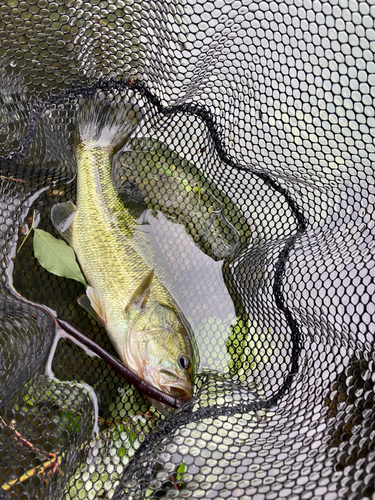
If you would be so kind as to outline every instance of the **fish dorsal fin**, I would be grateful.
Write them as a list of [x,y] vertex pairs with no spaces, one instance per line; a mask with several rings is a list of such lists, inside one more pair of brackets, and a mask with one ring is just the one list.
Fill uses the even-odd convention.
[[66,201],[68,202],[58,204],[53,206],[51,212],[51,219],[53,224],[57,230],[63,237],[67,242],[70,246],[72,242],[72,232],[73,224],[75,217],[77,213],[77,208],[75,204],[71,201]]
[[154,269],[152,269],[145,277],[135,291],[132,296],[129,302],[125,308],[125,313],[128,313],[131,309],[135,308],[139,310],[143,308],[145,303],[147,300],[149,295],[152,282],[154,275]]
[[95,318],[100,323],[104,326],[106,325],[107,321],[106,313],[104,307],[101,293],[97,290],[90,286],[87,286],[86,293],[87,297],[83,296],[78,299],[79,304]]

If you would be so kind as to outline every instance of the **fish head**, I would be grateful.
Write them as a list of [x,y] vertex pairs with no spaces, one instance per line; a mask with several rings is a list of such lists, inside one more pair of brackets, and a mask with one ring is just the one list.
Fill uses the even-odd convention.
[[[126,364],[142,378],[156,388],[177,399],[186,402],[192,398],[195,372],[195,367],[192,343],[189,331],[190,327],[187,321],[179,310],[159,303],[155,303],[142,309],[132,323],[127,337],[126,352]],[[152,400],[153,403],[162,414],[168,414],[174,410],[170,407],[159,402]]]

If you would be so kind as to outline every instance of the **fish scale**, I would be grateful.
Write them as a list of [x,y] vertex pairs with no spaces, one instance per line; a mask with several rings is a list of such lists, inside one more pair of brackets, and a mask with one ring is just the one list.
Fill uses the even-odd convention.
[[[89,228],[95,242],[90,250],[96,255],[101,254],[101,259],[108,258],[108,254],[116,259],[118,266],[113,266],[110,270],[111,274],[121,273],[121,280],[114,280],[113,286],[117,288],[118,296],[123,296],[123,282],[130,291],[128,298],[123,305],[125,307],[132,295],[131,291],[139,285],[143,278],[151,269],[126,240],[124,236],[130,241],[136,224],[135,220],[124,207],[112,183],[110,153],[102,148],[94,148],[89,151],[82,143],[77,149],[76,157],[79,164],[91,166],[84,170],[77,180],[77,202],[82,208],[78,213],[74,223],[75,239],[78,243],[76,254],[88,252],[87,246],[85,245],[87,228]],[[154,278],[150,292],[150,300],[162,300],[164,304],[175,307],[175,302],[160,280]],[[95,206],[100,206],[100,213],[95,217],[91,217],[92,206],[95,195]],[[130,262],[131,266],[124,267],[124,262]],[[108,251],[107,245],[111,245],[112,251]],[[98,279],[93,275],[93,282]],[[86,269],[82,270],[86,275]]]

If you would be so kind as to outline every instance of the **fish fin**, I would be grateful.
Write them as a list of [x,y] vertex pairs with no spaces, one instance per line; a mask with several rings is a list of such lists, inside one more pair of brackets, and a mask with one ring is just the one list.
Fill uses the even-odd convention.
[[133,308],[142,309],[149,296],[151,286],[154,275],[154,269],[152,269],[145,277],[135,291],[132,296],[129,302],[125,308],[125,313],[127,313]]
[[[86,290],[86,294],[90,303],[90,313],[93,317],[98,318],[99,322],[104,326],[106,325],[107,321],[106,313],[104,307],[102,300],[102,296],[100,292],[89,285]],[[86,308],[87,302],[83,299],[83,306],[87,310]]]
[[77,213],[77,208],[75,204],[71,201],[67,201],[67,202],[54,205],[51,211],[51,219],[53,224],[57,230],[70,245],[72,244],[72,236],[73,222],[75,217]]
[[77,116],[77,139],[83,143],[86,148],[108,147],[116,151],[123,147],[130,134],[134,132],[142,118],[142,114],[138,106],[129,102],[118,102],[113,108],[107,99],[100,99],[97,95],[96,97],[86,100],[79,109]]
[[102,319],[97,313],[92,306],[90,300],[87,296],[88,295],[81,295],[77,300],[78,304],[90,314],[101,326],[105,326],[105,324]]

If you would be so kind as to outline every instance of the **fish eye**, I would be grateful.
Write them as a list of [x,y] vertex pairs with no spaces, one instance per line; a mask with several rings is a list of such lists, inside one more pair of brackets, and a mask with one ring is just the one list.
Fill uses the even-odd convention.
[[188,357],[184,356],[180,356],[178,359],[178,363],[180,367],[184,370],[188,369],[188,368],[190,365],[190,359]]

